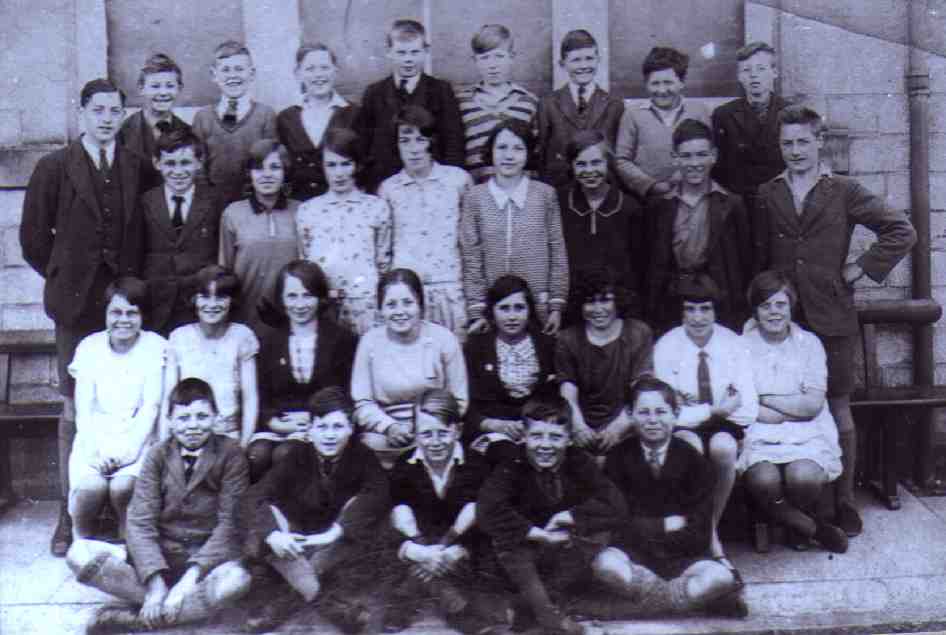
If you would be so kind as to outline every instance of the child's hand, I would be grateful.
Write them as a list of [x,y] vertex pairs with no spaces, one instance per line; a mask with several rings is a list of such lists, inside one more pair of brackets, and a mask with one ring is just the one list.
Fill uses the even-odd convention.
[[396,423],[388,427],[385,434],[391,444],[395,447],[403,447],[409,445],[413,439],[413,435],[408,425]]
[[554,335],[558,333],[561,325],[561,310],[554,310],[549,313],[542,332],[549,335]]
[[467,333],[471,335],[474,334],[485,333],[489,331],[489,322],[484,318],[478,318],[469,324],[467,328]]
[[303,556],[306,537],[300,534],[297,534],[275,530],[267,536],[265,541],[277,558],[297,558]]

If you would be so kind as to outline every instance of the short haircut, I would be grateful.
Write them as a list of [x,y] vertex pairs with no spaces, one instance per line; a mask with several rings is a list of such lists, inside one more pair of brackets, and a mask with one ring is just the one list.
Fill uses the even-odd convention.
[[527,162],[526,169],[528,169],[533,156],[536,143],[536,137],[529,123],[516,119],[506,119],[497,124],[488,137],[482,151],[485,163],[490,166],[494,165],[493,154],[493,147],[500,133],[504,131],[509,131],[523,141],[526,147],[527,155]]
[[527,430],[533,422],[546,422],[564,426],[570,431],[572,424],[572,415],[570,406],[563,396],[545,389],[541,394],[536,394],[525,403],[522,409],[522,416],[524,424]]
[[560,59],[564,60],[570,52],[581,49],[592,48],[598,49],[598,44],[594,37],[586,29],[576,29],[565,34],[560,45]]
[[145,62],[140,71],[138,82],[139,89],[143,87],[148,75],[167,72],[175,72],[179,86],[183,84],[183,76],[181,68],[178,65],[171,57],[163,53],[157,53],[150,56]]
[[[240,288],[240,280],[231,269],[218,265],[207,265],[199,270],[193,277],[193,281],[190,285],[189,294],[193,302],[196,295],[201,294],[210,294],[213,285],[217,296],[229,297],[234,303],[239,298]],[[191,306],[196,309],[196,304]]]
[[579,309],[585,303],[595,298],[609,293],[613,295],[617,313],[622,318],[628,316],[636,298],[633,292],[627,289],[613,269],[609,267],[600,266],[583,268],[576,272],[574,280],[574,287],[570,295]]
[[343,412],[351,424],[354,411],[354,405],[348,392],[339,386],[329,386],[318,390],[309,400],[308,405],[309,413],[315,417],[323,417],[333,412],[339,411]]
[[638,399],[642,393],[649,392],[659,392],[664,398],[675,414],[679,412],[679,404],[676,392],[673,387],[661,380],[649,375],[644,375],[629,384],[626,395],[626,403],[629,408],[633,409]]
[[160,134],[154,148],[154,158],[160,160],[163,154],[168,153],[172,153],[182,148],[191,147],[194,149],[194,154],[197,159],[202,160],[205,155],[205,147],[203,143],[193,132],[188,126],[183,128],[173,128],[164,133]]
[[708,302],[712,302],[715,310],[720,300],[720,292],[718,287],[712,278],[708,275],[704,273],[697,273],[682,278],[677,286],[677,295],[680,301],[681,309],[684,302],[699,303]]
[[215,414],[219,411],[212,388],[207,382],[201,379],[193,377],[188,377],[178,382],[171,391],[168,398],[168,409],[167,413],[169,417],[173,416],[173,411],[176,406],[187,406],[195,402],[204,401],[208,403]]
[[446,389],[437,388],[424,391],[415,402],[415,422],[416,415],[422,412],[435,418],[444,425],[451,426],[459,426],[461,422],[460,407],[454,395]]
[[318,313],[323,314],[331,304],[329,300],[329,285],[327,277],[322,269],[318,264],[306,260],[298,259],[290,262],[283,266],[277,275],[274,287],[275,303],[276,308],[284,319],[286,315],[286,310],[282,298],[287,278],[291,276],[299,280],[303,287],[319,300]]
[[789,105],[782,109],[778,114],[778,120],[779,128],[788,125],[806,125],[810,126],[816,136],[821,136],[824,131],[824,123],[821,115],[812,109],[801,105]]
[[268,156],[273,153],[277,154],[282,164],[286,180],[288,180],[289,173],[291,170],[291,158],[288,149],[278,141],[274,139],[258,139],[251,144],[245,164],[245,168],[248,174],[251,170],[262,169],[263,164]]
[[364,176],[366,164],[359,135],[353,130],[346,128],[337,128],[329,127],[324,134],[322,146],[320,153],[320,160],[324,160],[325,151],[329,151],[355,162],[356,166],[355,173],[355,180],[359,188],[363,186],[362,180]]
[[111,80],[103,78],[97,78],[86,83],[83,87],[80,94],[80,106],[83,107],[87,106],[89,102],[95,94],[102,93],[118,93],[122,106],[125,105],[126,98],[124,93]]
[[773,57],[776,55],[776,51],[772,46],[765,42],[759,41],[754,41],[740,48],[737,52],[737,61],[742,62],[761,52],[770,53]]
[[672,136],[672,143],[675,152],[681,144],[699,139],[705,139],[715,148],[715,141],[712,129],[707,125],[701,121],[687,118],[680,122],[674,130]]
[[252,56],[249,50],[244,43],[234,40],[227,40],[217,46],[214,50],[214,60],[216,61],[239,55],[246,55],[252,61]]
[[395,143],[399,135],[401,126],[416,128],[422,136],[428,138],[431,142],[429,148],[430,153],[432,157],[437,158],[439,148],[437,130],[437,122],[434,116],[426,109],[420,106],[411,104],[403,107],[396,115],[394,119]]
[[421,315],[423,315],[425,307],[425,301],[423,285],[420,278],[417,273],[410,269],[402,268],[398,268],[388,271],[381,275],[377,288],[377,303],[379,310],[383,305],[387,290],[392,286],[396,284],[405,284],[411,291],[420,308]]
[[302,65],[305,58],[309,53],[321,51],[328,53],[333,64],[337,66],[337,56],[333,49],[323,42],[316,42],[314,43],[302,43],[296,52],[295,59],[297,68]]
[[130,304],[139,308],[143,313],[147,313],[150,309],[150,291],[147,283],[139,278],[128,276],[117,278],[106,287],[104,295],[106,305],[110,303],[115,296],[121,296]]
[[418,38],[422,39],[425,49],[428,45],[425,27],[419,22],[412,19],[399,19],[394,21],[386,36],[386,43],[388,48],[392,47],[394,41],[406,41]]
[[498,277],[488,290],[486,297],[486,317],[491,323],[495,322],[494,309],[497,304],[506,298],[516,293],[523,293],[529,309],[528,328],[531,332],[540,332],[541,328],[533,294],[527,282],[522,278],[515,275],[508,274]]
[[684,81],[687,74],[689,63],[689,55],[668,47],[653,47],[646,57],[642,65],[642,71],[645,81],[651,73],[667,69],[672,69],[680,80]]
[[482,26],[478,32],[471,38],[471,49],[476,56],[504,46],[507,46],[510,52],[514,52],[514,39],[509,29],[503,25],[497,24],[487,24]]
[[786,272],[778,270],[766,270],[755,276],[750,283],[747,292],[747,297],[749,305],[753,312],[760,305],[780,291],[784,291],[788,297],[792,307],[796,306],[798,294],[792,279]]
[[602,132],[596,129],[586,129],[578,132],[570,139],[565,148],[565,157],[569,164],[573,163],[578,157],[583,152],[589,148],[598,145],[602,146],[603,153],[610,167],[614,158],[614,151],[610,143]]

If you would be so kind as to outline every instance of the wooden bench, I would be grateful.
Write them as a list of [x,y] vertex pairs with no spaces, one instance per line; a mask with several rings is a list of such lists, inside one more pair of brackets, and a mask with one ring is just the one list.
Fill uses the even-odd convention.
[[34,354],[56,354],[54,331],[37,330],[33,331],[20,331],[0,332],[0,512],[16,501],[12,488],[10,439],[14,437],[25,437],[48,436],[51,430],[55,435],[56,423],[62,411],[62,404],[58,402],[34,403],[11,403],[11,372],[13,357],[17,355]]

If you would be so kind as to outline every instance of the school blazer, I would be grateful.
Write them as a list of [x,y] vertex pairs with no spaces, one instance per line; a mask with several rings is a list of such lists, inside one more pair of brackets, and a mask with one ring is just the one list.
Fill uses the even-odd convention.
[[141,267],[142,277],[149,282],[152,303],[151,312],[151,323],[158,329],[167,322],[177,301],[191,291],[190,286],[192,278],[202,267],[217,263],[219,245],[218,240],[221,211],[221,205],[213,188],[198,183],[186,221],[179,235],[173,227],[163,187],[154,188],[143,195],[139,205],[144,225],[144,244]]
[[185,468],[178,442],[172,438],[154,447],[148,452],[136,481],[127,519],[127,548],[142,584],[156,572],[168,569],[165,553],[185,551],[189,557],[187,563],[199,566],[204,574],[222,563],[241,557],[241,546],[237,518],[239,503],[248,486],[248,465],[239,443],[226,437],[213,434],[204,446],[194,468],[190,481],[185,479]]
[[449,82],[425,74],[421,75],[413,93],[409,95],[406,101],[402,101],[392,75],[370,85],[364,91],[361,109],[356,122],[356,129],[362,139],[364,154],[368,159],[366,179],[371,192],[375,191],[382,181],[398,172],[402,167],[397,147],[397,133],[393,120],[402,107],[409,104],[423,107],[430,112],[436,122],[439,151],[435,157],[439,162],[464,168],[465,154],[464,130],[457,100]]
[[[715,474],[710,463],[686,442],[672,437],[659,477],[655,477],[646,460],[639,439],[635,436],[619,444],[608,453],[605,465],[605,473],[623,495],[629,516],[615,537],[614,543],[657,559],[666,559],[703,556],[708,548]],[[681,530],[668,533],[664,531],[664,517],[681,514],[686,520],[686,526]]]
[[[303,201],[325,193],[328,188],[322,165],[322,146],[313,144],[302,122],[302,106],[294,105],[283,110],[276,116],[276,133],[279,140],[287,149],[290,155],[291,168],[288,172],[287,181],[290,185],[292,198]],[[353,104],[344,107],[335,109],[330,117],[325,133],[334,128],[353,128],[361,107]]]
[[44,279],[44,307],[47,314],[55,323],[66,326],[75,324],[94,300],[88,297],[99,267],[104,264],[115,278],[139,273],[143,230],[137,202],[140,193],[142,165],[134,153],[119,144],[116,148],[123,209],[121,246],[117,253],[104,252],[101,236],[95,230],[102,217],[92,181],[91,167],[82,143],[77,140],[66,147],[44,156],[37,165],[30,179],[25,196],[19,235],[25,261]]
[[729,190],[737,194],[754,193],[759,186],[780,174],[785,168],[779,144],[778,112],[789,103],[774,94],[770,101],[766,122],[762,124],[745,97],[731,101],[716,108],[712,114],[712,125],[716,136],[718,158],[712,172],[713,178]]
[[579,130],[600,130],[613,148],[616,141],[620,121],[624,111],[624,102],[597,87],[589,100],[586,112],[580,116],[567,85],[544,97],[540,102],[537,115],[539,142],[538,159],[540,176],[542,180],[556,188],[566,185],[570,179],[570,166],[565,156],[565,148]]
[[[161,174],[153,165],[154,158],[153,153],[157,142],[141,110],[128,117],[124,122],[119,132],[119,138],[123,144],[135,153],[142,162],[143,166],[143,174],[141,191],[145,192],[155,187],[162,185],[163,181]],[[190,131],[190,127],[187,123],[172,113],[169,124],[171,131],[180,130]]]
[[[709,195],[708,213],[710,226],[710,235],[707,250],[707,272],[719,288],[722,297],[718,303],[719,320],[739,331],[748,314],[745,292],[751,276],[753,247],[745,207],[740,197],[713,190]],[[678,200],[672,197],[651,198],[648,204],[647,219],[649,226],[651,257],[649,274],[645,283],[648,287],[646,316],[651,320],[667,324],[679,322],[680,310],[678,301],[670,297],[671,283],[678,272],[672,247],[674,223],[678,212]]]
[[858,329],[853,290],[841,279],[841,270],[847,259],[852,234],[856,225],[862,225],[875,233],[877,239],[856,261],[873,281],[880,283],[916,243],[916,232],[903,212],[890,210],[884,202],[852,178],[836,175],[824,175],[809,194],[802,215],[797,215],[788,184],[779,177],[760,187],[757,214],[761,214],[753,228],[756,235],[757,270],[778,269],[791,273],[795,281],[801,305],[811,329],[821,336],[854,336]]
[[339,386],[348,391],[350,387],[352,370],[357,341],[355,336],[329,319],[321,318],[318,324],[314,370],[309,382],[300,385],[293,377],[289,349],[289,331],[284,329],[269,331],[264,337],[258,357],[258,374],[260,401],[260,417],[258,429],[264,432],[271,418],[279,413],[297,410],[308,410],[308,399],[320,389],[331,386]]

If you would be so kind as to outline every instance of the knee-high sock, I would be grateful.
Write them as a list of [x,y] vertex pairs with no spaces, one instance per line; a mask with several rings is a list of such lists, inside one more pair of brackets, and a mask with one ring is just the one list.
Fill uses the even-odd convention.
[[146,588],[140,583],[136,572],[131,565],[108,553],[99,553],[78,572],[76,577],[79,582],[91,586],[104,592],[137,605],[142,604],[146,593]]
[[857,445],[857,439],[856,428],[839,432],[839,444],[842,451],[842,474],[837,480],[835,493],[837,502],[853,505],[854,501],[854,491]]

